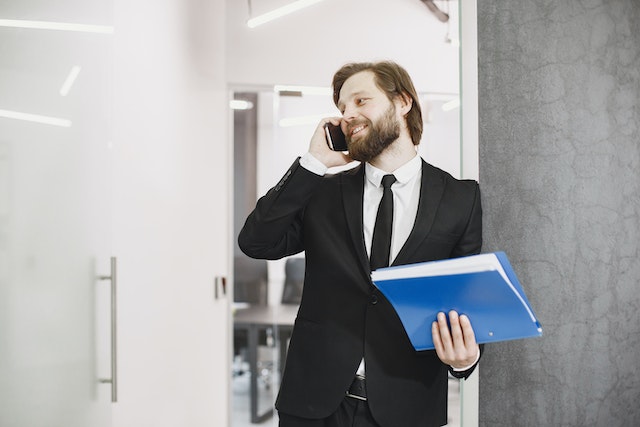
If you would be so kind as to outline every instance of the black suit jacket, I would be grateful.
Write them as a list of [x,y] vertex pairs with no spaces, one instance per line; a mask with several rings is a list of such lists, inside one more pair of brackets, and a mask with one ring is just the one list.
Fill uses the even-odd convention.
[[[324,418],[334,412],[343,399],[361,360],[365,359],[368,403],[373,416],[382,427],[412,426],[440,426],[447,422],[447,368],[433,351],[417,352],[413,349],[397,315],[389,303],[372,284],[363,235],[362,214],[364,179],[364,165],[336,175],[318,176],[301,167],[297,159],[277,185],[258,201],[256,208],[248,217],[238,239],[241,248],[249,257],[275,259],[305,251],[306,266],[303,296],[291,339],[281,386],[276,405],[279,411],[303,418]],[[414,228],[393,264],[397,265],[456,257],[479,253],[482,239],[480,194],[477,181],[457,180],[447,173],[423,161],[420,200]]]

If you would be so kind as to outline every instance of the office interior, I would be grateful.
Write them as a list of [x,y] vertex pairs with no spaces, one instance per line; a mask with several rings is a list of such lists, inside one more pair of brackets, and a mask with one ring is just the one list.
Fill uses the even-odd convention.
[[[305,149],[313,123],[281,126],[279,121],[307,108],[310,116],[335,111],[326,93],[333,72],[345,62],[389,58],[408,68],[421,95],[426,123],[421,155],[456,176],[479,179],[483,197],[485,251],[506,250],[545,329],[544,337],[488,345],[478,372],[466,383],[451,382],[451,426],[640,426],[639,338],[640,141],[640,7],[634,0],[570,0],[559,2],[449,0],[432,2],[450,17],[445,23],[420,0],[324,0],[260,26],[248,29],[247,19],[288,4],[291,0],[168,0],[163,2],[110,0],[10,1],[0,5],[0,316],[0,426],[218,426],[277,425],[277,414],[271,413],[288,332],[286,319],[257,330],[235,285],[237,215],[264,193]],[[284,304],[287,259],[267,264],[262,307],[280,307],[274,316],[295,316],[295,303]],[[249,337],[255,338],[256,375],[250,375]],[[229,102],[235,99],[251,101],[253,109],[234,110]],[[301,87],[320,89],[318,94],[305,94]],[[257,393],[252,410],[251,381]]]

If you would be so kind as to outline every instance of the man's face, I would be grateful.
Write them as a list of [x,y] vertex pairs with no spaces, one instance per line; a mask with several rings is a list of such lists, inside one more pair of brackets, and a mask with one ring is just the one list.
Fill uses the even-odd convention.
[[399,118],[395,104],[390,101],[384,92],[376,86],[374,73],[368,71],[363,71],[355,74],[346,80],[340,91],[338,106],[343,115],[342,129],[346,136],[350,157],[356,160],[367,162],[375,158],[397,139],[400,135]]

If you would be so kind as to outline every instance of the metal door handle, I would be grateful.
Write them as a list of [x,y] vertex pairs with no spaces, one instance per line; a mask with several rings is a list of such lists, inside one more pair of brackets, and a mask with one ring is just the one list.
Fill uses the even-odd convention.
[[110,276],[98,276],[98,280],[109,280],[111,285],[111,294],[110,298],[111,304],[111,378],[106,378],[98,379],[99,383],[104,383],[111,384],[111,402],[117,402],[117,302],[116,298],[117,280],[117,262],[116,257],[110,257]]

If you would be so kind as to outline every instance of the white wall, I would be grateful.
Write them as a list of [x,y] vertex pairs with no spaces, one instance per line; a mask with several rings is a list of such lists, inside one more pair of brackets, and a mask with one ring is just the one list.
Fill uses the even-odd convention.
[[[228,81],[235,84],[297,84],[329,86],[334,72],[346,62],[391,59],[403,65],[413,77],[418,90],[424,92],[458,93],[458,78],[457,67],[458,51],[454,44],[444,42],[448,26],[436,19],[420,0],[325,0],[310,7],[252,29],[245,24],[249,14],[247,1],[227,0],[227,32],[229,43],[227,53]],[[254,14],[283,4],[283,0],[252,0]],[[452,38],[458,39],[457,2],[451,0],[451,24],[449,32]]]
[[115,99],[115,130],[114,251],[119,261],[119,401],[114,407],[114,426],[225,426],[228,418],[229,317],[228,301],[214,299],[214,277],[228,272],[230,242],[229,211],[230,189],[229,168],[232,162],[229,152],[227,95],[224,68],[224,2],[203,0],[137,1],[116,0]]

